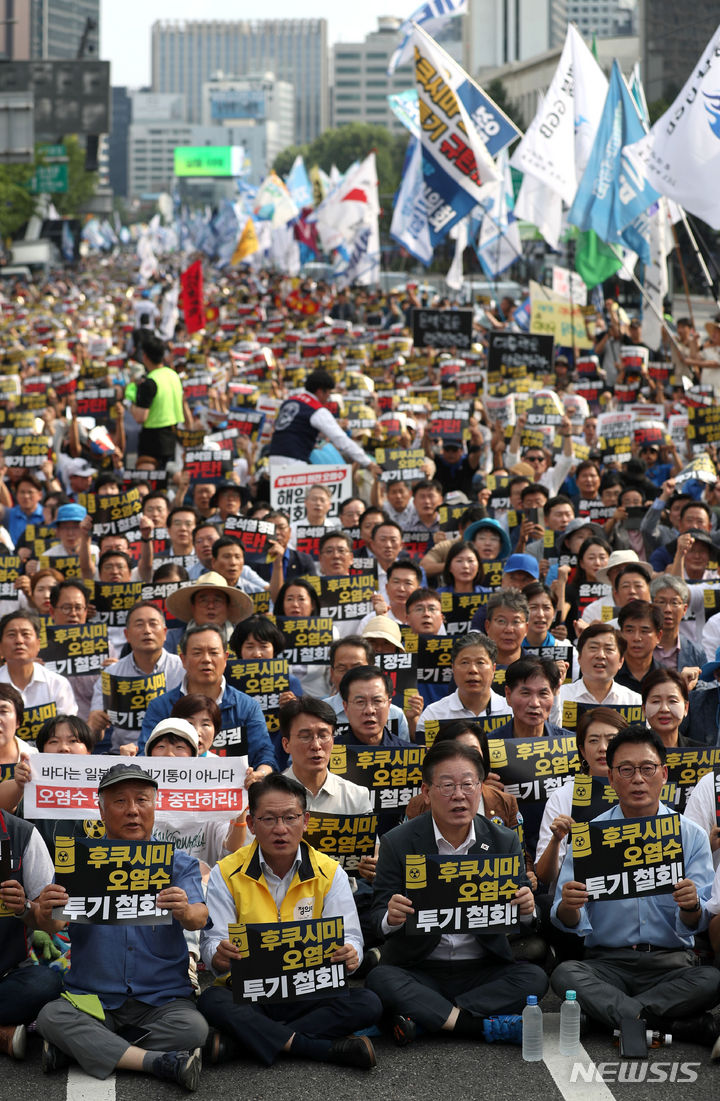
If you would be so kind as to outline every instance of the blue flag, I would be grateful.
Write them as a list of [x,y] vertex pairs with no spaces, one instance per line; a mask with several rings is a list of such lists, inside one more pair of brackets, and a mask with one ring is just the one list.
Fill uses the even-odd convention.
[[302,157],[298,154],[285,181],[291,196],[299,210],[313,206],[313,199],[312,186]]
[[609,88],[599,126],[587,165],[568,216],[569,223],[584,231],[593,230],[601,240],[611,245],[621,243],[632,249],[645,261],[649,260],[649,246],[646,236],[646,220],[643,213],[659,198],[658,194],[643,175],[623,152],[625,146],[641,139],[646,134],[636,106],[626,85],[616,59],[613,66]]

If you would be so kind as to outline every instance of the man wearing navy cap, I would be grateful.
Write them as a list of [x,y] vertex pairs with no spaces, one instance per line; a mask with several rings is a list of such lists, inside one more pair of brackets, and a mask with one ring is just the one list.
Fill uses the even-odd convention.
[[[157,894],[158,905],[172,914],[172,922],[160,925],[70,925],[72,961],[65,983],[71,997],[83,999],[83,1010],[61,997],[46,1005],[38,1018],[38,1028],[44,1039],[42,1062],[45,1073],[66,1067],[73,1058],[91,1076],[105,1079],[116,1069],[144,1072],[175,1081],[189,1091],[197,1088],[201,1067],[201,1049],[208,1032],[207,1023],[194,1007],[188,971],[188,954],[183,930],[198,930],[206,924],[208,912],[204,901],[198,861],[180,849],[174,850],[171,885]],[[117,764],[107,771],[98,784],[98,801],[107,839],[141,843],[152,839],[158,782],[137,764]],[[63,908],[69,900],[65,888],[53,883],[43,890],[37,900],[41,915],[48,921],[54,908]]]

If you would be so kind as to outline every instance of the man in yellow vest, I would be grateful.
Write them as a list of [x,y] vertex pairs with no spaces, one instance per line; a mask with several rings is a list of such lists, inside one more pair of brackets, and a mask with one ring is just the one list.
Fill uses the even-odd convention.
[[131,406],[131,412],[136,422],[142,426],[139,438],[138,457],[151,457],[160,466],[175,458],[176,448],[176,426],[185,420],[182,384],[176,372],[163,364],[165,349],[164,342],[152,333],[146,333],[142,341],[142,361],[147,373],[138,386],[134,402]]
[[256,840],[220,861],[210,873],[207,900],[211,920],[201,936],[201,952],[206,965],[220,980],[202,994],[197,1006],[215,1030],[204,1049],[210,1063],[227,1057],[252,1055],[268,1066],[280,1055],[371,1069],[377,1060],[369,1037],[350,1035],[379,1021],[382,1010],[379,998],[368,990],[356,988],[279,1002],[234,1002],[231,986],[231,962],[242,954],[229,940],[228,924],[241,921],[256,924],[343,917],[345,943],[332,955],[332,963],[345,962],[348,973],[356,971],[362,959],[362,934],[347,874],[337,862],[308,845],[301,837],[308,823],[305,788],[294,779],[273,772],[250,787],[247,822]]

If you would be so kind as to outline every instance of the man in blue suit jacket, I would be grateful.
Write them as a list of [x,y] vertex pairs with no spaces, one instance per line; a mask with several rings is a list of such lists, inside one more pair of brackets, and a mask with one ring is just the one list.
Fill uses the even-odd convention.
[[138,744],[138,753],[143,754],[148,737],[159,721],[170,716],[174,705],[182,696],[193,693],[204,695],[216,702],[221,712],[221,731],[226,734],[240,727],[244,728],[247,739],[249,768],[245,784],[277,770],[277,762],[262,711],[258,702],[227,683],[223,675],[228,655],[222,630],[213,623],[188,627],[180,643],[180,655],[186,674],[179,687],[151,701],[145,715]]
[[481,812],[484,769],[479,751],[455,741],[444,741],[430,748],[424,760],[422,792],[431,810],[393,829],[382,838],[375,879],[372,914],[378,933],[385,937],[380,964],[369,974],[365,985],[376,993],[394,1016],[393,1027],[396,1042],[402,1046],[415,1038],[418,1024],[425,1032],[451,1031],[463,1037],[521,1042],[520,1013],[530,993],[542,997],[549,985],[544,970],[532,964],[515,962],[505,933],[428,933],[408,936],[405,923],[414,906],[405,893],[405,857],[416,854],[465,855],[517,855],[520,859],[519,886],[514,899],[522,919],[531,919],[535,903],[525,872],[520,843],[515,832],[488,821]]

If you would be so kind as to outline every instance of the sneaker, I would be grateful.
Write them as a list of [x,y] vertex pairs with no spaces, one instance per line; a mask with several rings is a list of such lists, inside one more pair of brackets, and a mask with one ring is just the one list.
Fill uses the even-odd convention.
[[45,1039],[43,1043],[41,1059],[41,1065],[43,1073],[49,1074],[69,1067],[71,1061],[69,1056],[63,1051]]
[[27,1041],[27,1030],[25,1025],[9,1025],[7,1026],[0,1026],[0,1051],[14,1059],[20,1061],[25,1058]]
[[392,1033],[395,1044],[399,1047],[409,1046],[417,1037],[417,1027],[415,1021],[409,1017],[398,1014],[393,1016],[392,1021]]
[[190,1052],[186,1050],[167,1052],[157,1057],[154,1061],[152,1067],[152,1072],[157,1078],[173,1080],[182,1086],[189,1092],[193,1092],[198,1088],[202,1066],[202,1048],[197,1048]]
[[238,1058],[241,1053],[239,1046],[232,1037],[213,1028],[210,1028],[207,1039],[202,1049],[203,1064],[220,1064]]
[[486,1018],[483,1023],[484,1038],[487,1043],[500,1042],[522,1045],[522,1017],[518,1015],[500,1015],[494,1017]]
[[376,1057],[372,1041],[366,1036],[350,1036],[333,1041],[331,1046],[328,1061],[333,1063],[356,1067],[369,1070],[376,1066]]

